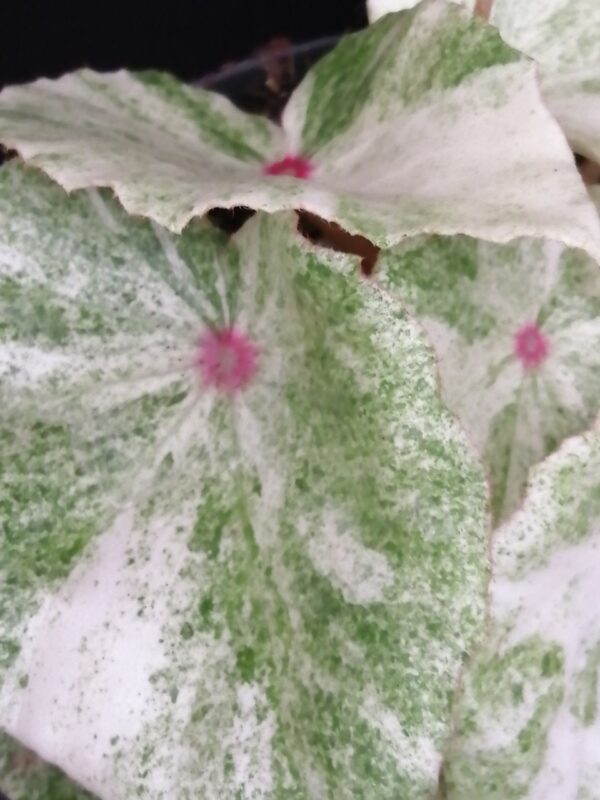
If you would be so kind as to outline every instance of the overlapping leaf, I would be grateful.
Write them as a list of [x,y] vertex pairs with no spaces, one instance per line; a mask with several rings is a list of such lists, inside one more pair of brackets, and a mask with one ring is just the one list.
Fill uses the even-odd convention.
[[565,437],[589,428],[600,408],[600,267],[581,251],[565,248],[556,243],[522,239],[507,245],[494,245],[463,237],[420,237],[380,255],[379,281],[410,305],[426,329],[437,354],[444,395],[450,409],[458,415],[482,455],[491,478],[494,515],[497,521],[515,509],[522,498],[529,468],[554,450]]
[[[0,498],[0,720],[7,731],[105,798],[266,798],[367,796],[376,785],[378,798],[427,798],[432,792],[448,727],[448,704],[461,665],[481,630],[486,566],[485,486],[480,469],[438,396],[433,359],[420,331],[390,299],[360,279],[354,259],[314,251],[296,233],[292,216],[255,216],[229,246],[207,224],[196,222],[180,237],[126,216],[107,195],[76,193],[67,199],[59,187],[13,163],[0,170],[0,300],[2,304]],[[203,385],[196,366],[198,337],[208,326],[233,326],[259,348],[258,372],[246,390],[230,396]]]
[[[190,88],[165,75],[119,73],[102,76],[86,70],[63,78],[5,90],[0,97],[0,138],[67,188],[110,185],[130,213],[145,215],[176,231],[212,207],[242,205],[269,211],[302,207],[385,246],[417,233],[463,233],[495,241],[507,241],[517,236],[549,236],[600,255],[600,224],[583,190],[563,135],[540,99],[533,65],[503,43],[494,28],[474,19],[464,9],[441,0],[428,0],[413,10],[386,17],[364,31],[346,38],[306,76],[284,112],[282,129],[236,110],[225,99]],[[287,156],[304,158],[300,172],[313,168],[307,180],[263,173],[265,167]]]
[[[539,64],[545,97],[576,151],[600,162],[600,45],[597,40],[600,27],[600,5],[593,0],[492,0],[490,21],[498,27],[503,37],[509,44],[534,58]],[[389,13],[417,6],[417,0],[367,0],[369,17],[372,22]],[[472,9],[475,4],[472,0],[464,0],[463,4]]]
[[496,25],[507,42],[534,58],[539,64],[544,96],[576,151],[600,162],[600,16],[600,4],[595,0],[494,0],[490,22]]
[[448,800],[592,800],[597,797],[600,784],[600,750],[598,746],[598,670],[600,666],[600,618],[597,605],[600,567],[600,430],[597,425],[590,434],[570,440],[534,472],[524,507],[495,534],[493,548],[494,575],[491,587],[491,616],[493,628],[489,640],[468,671],[465,692],[458,709],[458,735],[450,754],[446,771]]

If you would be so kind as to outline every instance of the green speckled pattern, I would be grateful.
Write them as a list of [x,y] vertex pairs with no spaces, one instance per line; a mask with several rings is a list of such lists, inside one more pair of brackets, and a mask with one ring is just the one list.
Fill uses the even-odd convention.
[[[459,417],[483,458],[491,479],[493,515],[497,521],[514,510],[522,499],[529,469],[558,447],[565,437],[588,429],[600,409],[600,270],[597,263],[580,251],[542,240],[518,240],[511,244],[499,246],[464,237],[420,237],[380,255],[378,282],[408,304],[425,328],[436,351],[444,396],[450,409]],[[527,324],[536,324],[548,342],[548,357],[536,368],[525,368],[515,353],[515,334]]]
[[73,783],[59,770],[41,761],[5,734],[0,732],[0,789],[12,800],[93,800],[93,796]]
[[539,63],[544,97],[563,128],[575,150],[600,162],[600,3],[594,0],[495,0],[492,9],[491,22],[498,27],[506,41],[534,58]]
[[[123,70],[105,75],[84,69],[55,80],[41,79],[27,86],[6,88],[0,95],[0,140],[13,143],[26,161],[43,169],[68,190],[97,186],[112,188],[130,214],[147,216],[176,231],[180,230],[193,215],[200,215],[213,206],[253,205],[252,196],[262,179],[262,165],[284,147],[281,131],[266,119],[239,111],[226,99],[214,93],[195,89],[164,73],[142,72],[135,75]],[[271,191],[275,199],[280,193],[275,185]],[[282,206],[281,199],[273,208]]]
[[[520,54],[506,46],[493,27],[471,20],[463,10],[435,2],[429,1],[410,13],[392,14],[366,30],[347,37],[312,69],[304,91],[300,90],[292,100],[287,114],[292,114],[297,104],[309,93],[302,133],[303,148],[309,153],[320,149],[342,134],[351,126],[359,125],[367,119],[376,134],[378,125],[395,119],[403,123],[400,111],[422,105],[426,97],[430,103],[442,100],[444,93],[483,76],[493,66],[506,79],[502,66],[523,61]],[[493,108],[505,103],[508,84],[498,82],[493,89]],[[347,80],[346,75],[350,69],[361,75],[361,82]]]
[[600,429],[597,425],[590,434],[568,440],[562,448],[533,472],[525,505],[494,535],[493,550],[494,575],[491,586],[491,634],[468,671],[463,695],[457,709],[458,734],[449,754],[445,772],[449,800],[595,800],[599,797],[600,767],[598,696],[598,671],[600,663],[600,619],[597,600],[600,581]]
[[[482,633],[487,562],[486,492],[482,471],[438,394],[433,357],[419,328],[392,299],[360,278],[356,259],[315,250],[296,234],[293,215],[255,216],[229,244],[207,224],[193,223],[179,239],[153,224],[129,219],[105,193],[65,193],[47,179],[12,162],[0,170],[0,272],[8,316],[2,313],[0,504],[0,719],[5,729],[106,800],[211,800],[352,800],[377,793],[378,800],[428,800],[435,788],[442,748],[449,732],[449,706],[461,666]],[[259,373],[250,387],[232,400],[201,386],[192,363],[198,336],[207,324],[234,325],[260,348]]]
[[[534,65],[503,43],[495,29],[471,17],[467,10],[444,0],[427,0],[414,9],[387,16],[365,30],[344,38],[336,49],[317,64],[294,93],[284,113],[282,129],[236,110],[226,99],[184,85],[162,73],[117,73],[100,75],[86,69],[53,81],[41,80],[27,86],[7,88],[0,96],[0,141],[17,149],[26,161],[40,167],[67,189],[109,185],[130,213],[149,217],[176,232],[212,207],[244,206],[267,211],[304,208],[387,247],[409,235],[462,233],[502,243],[518,236],[551,237],[600,256],[600,223],[584,191],[563,134],[541,100]],[[287,154],[308,156],[314,169],[309,180],[263,175],[263,167]]]

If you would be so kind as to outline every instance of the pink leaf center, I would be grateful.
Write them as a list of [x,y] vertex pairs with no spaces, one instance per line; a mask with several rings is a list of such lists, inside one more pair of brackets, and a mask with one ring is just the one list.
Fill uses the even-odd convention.
[[208,330],[201,337],[199,343],[196,364],[200,370],[204,384],[227,394],[232,394],[246,387],[257,373],[258,348],[251,340],[234,328],[225,328],[218,330]]
[[549,347],[548,341],[546,337],[535,324],[526,324],[515,334],[514,341],[514,352],[521,362],[524,368],[529,369],[537,368],[545,359],[548,353]]
[[302,156],[286,155],[283,159],[264,165],[264,173],[268,175],[283,175],[292,176],[301,179],[308,179],[314,168],[309,159]]

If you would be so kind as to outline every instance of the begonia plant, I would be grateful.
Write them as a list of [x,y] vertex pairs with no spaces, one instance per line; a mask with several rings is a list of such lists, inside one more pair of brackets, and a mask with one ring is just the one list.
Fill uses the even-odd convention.
[[[382,13],[412,3],[371,4],[373,25],[344,39],[308,73],[286,106],[280,125],[240,111],[226,99],[157,72],[99,74],[88,69],[0,92],[0,142],[16,155],[0,168],[0,728],[0,788],[14,800],[171,800],[355,800],[494,800],[581,800],[597,797],[599,640],[595,601],[600,511],[600,196],[581,181],[573,153],[599,159],[595,85],[600,81],[586,0],[545,6],[497,0],[489,23],[458,3],[426,0],[411,9]],[[364,275],[358,257],[310,242],[297,227],[300,212],[368,240],[379,252],[373,275]],[[254,212],[233,236],[213,227],[208,211],[242,206]]]

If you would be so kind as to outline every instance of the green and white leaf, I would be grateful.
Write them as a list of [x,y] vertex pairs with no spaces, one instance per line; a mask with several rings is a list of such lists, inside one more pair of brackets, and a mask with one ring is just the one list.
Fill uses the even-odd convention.
[[0,136],[3,142],[17,149],[26,161],[41,168],[68,190],[95,186],[112,188],[128,213],[146,216],[177,232],[195,215],[201,215],[214,206],[248,205],[273,211],[286,207],[294,187],[274,180],[268,186],[262,177],[262,165],[286,150],[282,131],[264,117],[242,113],[221,95],[196,89],[166,74],[151,71],[135,74],[124,71],[102,74],[86,69],[52,80],[43,79],[22,87],[9,87],[0,94]]
[[92,795],[76,786],[58,769],[43,762],[5,734],[0,732],[0,790],[11,800],[93,800]]
[[[175,231],[214,206],[244,206],[270,211],[303,207],[385,247],[419,233],[466,234],[503,243],[518,236],[550,236],[600,256],[600,223],[585,193],[563,134],[540,99],[534,65],[504,44],[494,28],[471,18],[466,10],[442,0],[428,0],[411,11],[389,15],[367,29],[347,37],[306,76],[285,110],[282,129],[236,110],[225,99],[189,87],[159,73],[101,75],[88,71],[5,90],[0,96],[0,138],[68,189],[110,185],[129,213],[147,216]],[[263,175],[263,166],[287,154],[310,156],[315,171],[309,180]]]
[[[516,509],[522,498],[530,467],[556,449],[564,438],[589,428],[600,409],[600,267],[582,251],[565,248],[557,243],[539,240],[519,240],[507,245],[495,245],[464,237],[420,237],[380,255],[379,282],[409,305],[424,326],[437,355],[443,393],[449,408],[458,416],[484,460],[492,485],[492,509],[496,522]],[[515,335],[527,324],[537,324],[549,346],[547,358],[536,368],[525,368],[515,353]]]
[[534,471],[525,504],[507,524],[498,529],[493,541],[493,579],[491,585],[491,636],[468,670],[464,692],[457,709],[458,732],[445,769],[448,800],[595,800],[599,796],[600,774],[598,670],[600,666],[600,618],[596,601],[600,577],[600,430],[597,425],[591,433],[567,441],[561,449]]
[[[11,162],[0,171],[0,250],[2,342],[0,485],[0,722],[9,733],[104,798],[337,798],[376,797],[426,800],[431,795],[448,731],[450,698],[462,664],[482,630],[487,566],[485,480],[454,419],[444,409],[437,390],[434,360],[422,333],[393,300],[360,278],[355,259],[314,249],[296,234],[294,215],[255,216],[229,244],[206,223],[195,221],[180,238],[126,215],[106,193],[65,193],[40,175]],[[209,324],[233,324],[260,347],[260,368],[251,386],[231,399],[203,387],[192,365],[198,335]]]
[[600,162],[600,4],[594,0],[494,0],[491,22],[498,27],[504,39],[510,44],[531,56],[539,63],[544,96],[570,141],[575,151]]

